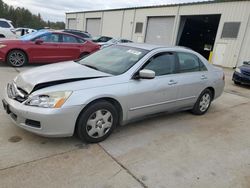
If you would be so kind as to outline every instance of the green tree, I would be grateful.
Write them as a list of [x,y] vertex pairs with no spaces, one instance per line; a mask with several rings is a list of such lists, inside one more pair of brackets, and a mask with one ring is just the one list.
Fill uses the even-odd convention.
[[53,29],[64,29],[65,27],[65,23],[63,22],[49,22],[51,21],[46,22],[43,20],[40,14],[40,13],[37,15],[33,14],[27,9],[18,7],[16,8],[13,7],[8,5],[1,0],[0,1],[0,18],[4,18],[12,21],[15,28],[16,27],[26,27],[36,29],[40,29],[45,27],[49,27]]

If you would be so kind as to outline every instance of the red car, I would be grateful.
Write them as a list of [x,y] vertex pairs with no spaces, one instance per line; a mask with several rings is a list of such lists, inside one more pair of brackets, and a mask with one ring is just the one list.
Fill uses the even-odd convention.
[[17,40],[0,40],[0,61],[6,62],[10,65],[16,67],[20,67],[28,63],[51,63],[72,60],[76,60],[80,58],[96,51],[100,49],[100,46],[90,41],[84,39],[75,35],[62,32],[43,30],[42,30],[26,35]]

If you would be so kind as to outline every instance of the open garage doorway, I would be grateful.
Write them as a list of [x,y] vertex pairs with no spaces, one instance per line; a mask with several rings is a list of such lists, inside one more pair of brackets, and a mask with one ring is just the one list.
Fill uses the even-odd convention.
[[188,47],[199,53],[205,57],[205,58],[209,59],[210,54],[213,50],[215,40],[221,15],[197,15],[193,16],[181,16],[181,18],[179,30],[176,44],[180,46],[183,46]]

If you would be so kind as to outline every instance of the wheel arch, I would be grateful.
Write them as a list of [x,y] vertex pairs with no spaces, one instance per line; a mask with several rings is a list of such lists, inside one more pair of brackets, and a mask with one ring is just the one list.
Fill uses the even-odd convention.
[[81,114],[84,113],[87,108],[93,104],[98,102],[101,101],[105,101],[109,102],[117,109],[119,117],[118,118],[118,124],[119,122],[118,126],[122,124],[123,118],[124,115],[122,106],[119,101],[111,97],[100,97],[102,98],[98,98],[91,101],[82,109],[78,115],[77,119],[75,123],[75,128],[74,132],[75,132],[77,127],[77,123],[79,120]]
[[211,91],[212,95],[212,101],[214,99],[215,95],[215,89],[211,86],[208,87],[204,89],[206,90],[207,89]]

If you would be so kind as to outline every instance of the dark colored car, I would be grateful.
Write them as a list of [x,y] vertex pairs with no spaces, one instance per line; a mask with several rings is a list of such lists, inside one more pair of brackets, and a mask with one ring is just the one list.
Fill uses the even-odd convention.
[[69,33],[79,36],[79,37],[88,39],[92,37],[91,34],[90,34],[87,32],[82,31],[78,30],[65,29],[65,30],[62,31],[68,33]]
[[101,36],[95,36],[97,37],[92,37],[92,39],[91,40],[96,43],[105,43],[111,40],[112,38],[113,37]]
[[237,68],[236,69],[233,75],[233,78],[232,78],[235,84],[243,84],[250,85],[250,61],[246,62],[244,62],[243,65]]
[[12,66],[16,67],[20,67],[28,63],[52,63],[64,61],[76,60],[96,51],[100,49],[99,45],[72,34],[61,32],[55,31],[42,30],[26,35],[22,36],[17,40],[0,40],[0,61],[6,62]]

